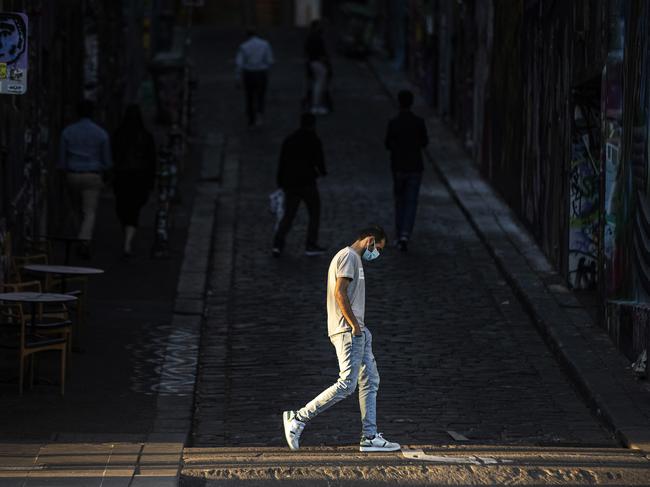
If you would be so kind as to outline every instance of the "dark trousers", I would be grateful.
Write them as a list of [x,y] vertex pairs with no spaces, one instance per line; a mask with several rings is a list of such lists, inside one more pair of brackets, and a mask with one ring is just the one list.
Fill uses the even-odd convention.
[[285,188],[285,212],[276,232],[274,240],[274,246],[280,249],[284,248],[285,238],[291,227],[301,201],[304,201],[307,207],[309,218],[308,232],[306,241],[307,245],[317,245],[320,219],[320,200],[317,186],[315,184],[309,186],[297,188]]
[[393,171],[395,210],[396,234],[397,238],[409,238],[413,229],[415,219],[422,176],[422,172],[407,172]]
[[243,71],[243,81],[246,99],[246,107],[248,122],[251,125],[255,123],[257,114],[263,114],[265,106],[265,97],[268,77],[267,75],[267,71]]
[[147,202],[151,188],[151,177],[146,174],[133,172],[122,174],[116,173],[114,185],[116,208],[118,218],[123,226],[138,226],[139,214],[141,209]]

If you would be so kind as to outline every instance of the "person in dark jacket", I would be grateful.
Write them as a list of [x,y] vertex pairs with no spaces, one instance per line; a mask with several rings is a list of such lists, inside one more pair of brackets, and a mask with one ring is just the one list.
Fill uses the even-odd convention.
[[156,173],[156,148],[154,139],[150,132],[145,128],[139,106],[132,104],[127,107],[123,120],[115,134],[113,143],[114,157],[114,188],[116,200],[116,211],[119,219],[124,229],[124,238],[123,251],[126,258],[130,257],[133,251],[132,244],[138,224],[139,212],[148,199],[150,191],[154,188]]
[[385,138],[385,145],[391,155],[391,163],[394,185],[396,233],[398,240],[397,244],[401,251],[407,251],[408,242],[413,230],[423,169],[423,162],[422,151],[428,144],[428,135],[424,120],[412,113],[413,95],[411,91],[405,90],[398,93],[398,100],[400,108],[399,114],[389,122]]
[[285,192],[285,208],[284,215],[275,234],[272,251],[274,256],[279,257],[283,249],[286,236],[290,228],[301,201],[305,202],[309,215],[309,221],[305,255],[309,256],[320,255],[326,250],[318,245],[318,237],[320,214],[320,199],[316,181],[317,177],[326,175],[322,144],[315,130],[315,115],[306,112],[301,118],[301,125],[299,129],[285,139],[282,145],[277,176],[277,184]]

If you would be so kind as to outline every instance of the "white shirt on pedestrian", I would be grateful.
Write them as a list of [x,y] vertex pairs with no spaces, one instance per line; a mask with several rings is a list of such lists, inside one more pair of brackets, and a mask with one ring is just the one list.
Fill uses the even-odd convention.
[[257,36],[251,36],[248,40],[241,44],[238,50],[236,58],[237,74],[240,75],[242,71],[267,71],[274,62],[272,50],[269,42]]

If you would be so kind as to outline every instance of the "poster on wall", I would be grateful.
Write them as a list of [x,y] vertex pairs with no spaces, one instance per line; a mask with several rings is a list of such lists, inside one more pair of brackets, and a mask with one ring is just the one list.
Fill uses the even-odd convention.
[[26,14],[20,13],[0,13],[0,94],[21,95],[27,92],[28,53],[28,18]]

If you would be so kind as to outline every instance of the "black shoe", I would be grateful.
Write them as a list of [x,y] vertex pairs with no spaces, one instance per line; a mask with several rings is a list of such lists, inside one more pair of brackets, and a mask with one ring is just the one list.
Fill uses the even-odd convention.
[[307,256],[317,256],[321,255],[327,251],[327,249],[319,246],[320,245],[314,244],[309,244],[311,245],[307,245],[305,252],[306,257]]
[[272,249],[272,253],[273,257],[277,258],[280,257],[281,253],[281,249],[277,247],[273,247]]
[[408,250],[408,240],[404,239],[400,239],[397,244],[398,247],[400,251],[405,252]]

